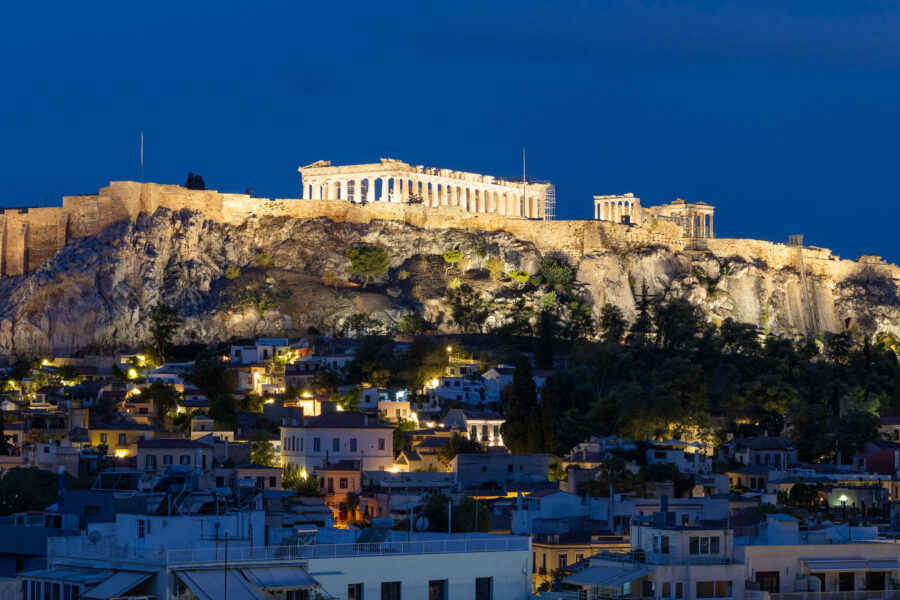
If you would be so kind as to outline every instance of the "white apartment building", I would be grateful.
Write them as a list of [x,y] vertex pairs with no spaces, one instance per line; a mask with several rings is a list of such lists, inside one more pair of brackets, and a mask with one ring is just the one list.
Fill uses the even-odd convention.
[[319,596],[341,600],[426,598],[432,600],[471,598],[479,600],[521,600],[529,594],[532,556],[530,538],[521,536],[388,532],[385,542],[355,543],[355,532],[325,529],[306,535],[303,545],[268,546],[264,545],[265,519],[262,510],[213,515],[179,515],[175,516],[117,515],[116,523],[95,525],[87,536],[50,538],[46,568],[19,573],[25,600],[62,600],[124,598],[128,599],[147,598],[189,600],[235,599],[248,600],[305,600]]
[[362,470],[390,470],[393,465],[393,427],[383,423],[367,414],[355,412],[332,412],[316,417],[304,419],[296,425],[285,425],[281,427],[282,465],[292,464],[306,473],[312,473],[317,467],[345,460],[360,460]]

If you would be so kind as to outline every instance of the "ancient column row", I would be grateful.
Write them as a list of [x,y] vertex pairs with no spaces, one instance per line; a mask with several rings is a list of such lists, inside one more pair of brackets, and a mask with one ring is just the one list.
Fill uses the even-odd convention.
[[714,237],[713,228],[713,213],[705,213],[689,212],[686,217],[686,230],[685,234],[689,237],[702,238],[710,238]]
[[619,223],[625,222],[627,216],[627,222],[634,222],[634,203],[626,200],[608,200],[606,201],[599,201],[595,202],[595,219]]
[[415,178],[377,177],[364,177],[333,180],[304,184],[302,197],[317,200],[348,200],[354,202],[405,202],[415,197],[428,206],[458,206],[471,213],[490,213],[541,219],[541,199],[535,194],[528,194],[524,201],[521,193],[460,184]]

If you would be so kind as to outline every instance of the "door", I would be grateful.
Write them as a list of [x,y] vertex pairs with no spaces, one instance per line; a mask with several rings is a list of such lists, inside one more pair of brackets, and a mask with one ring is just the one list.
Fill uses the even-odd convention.
[[886,582],[885,572],[874,571],[866,572],[866,590],[885,590],[886,588],[885,584]]
[[855,574],[852,572],[839,572],[839,591],[854,591],[855,583]]
[[780,586],[780,573],[776,571],[777,572],[756,572],[756,581],[759,585],[761,590],[772,593],[778,593]]

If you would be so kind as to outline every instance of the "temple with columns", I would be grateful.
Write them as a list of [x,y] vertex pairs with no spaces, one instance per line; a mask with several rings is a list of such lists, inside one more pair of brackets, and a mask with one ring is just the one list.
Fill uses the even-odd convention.
[[641,207],[640,199],[629,193],[622,195],[606,195],[594,197],[594,219],[624,224],[641,225],[655,219],[673,222],[681,227],[686,238],[714,238],[713,223],[714,207],[704,202],[687,202],[680,198],[668,204],[650,207]]
[[298,169],[302,179],[302,199],[327,200],[344,200],[355,203],[390,202],[422,203],[428,206],[456,206],[469,213],[486,213],[534,219],[551,219],[553,215],[554,190],[551,183],[526,180],[502,179],[493,176],[445,169],[411,165],[395,159],[381,159],[380,163],[337,166],[332,166],[329,161],[320,161]]

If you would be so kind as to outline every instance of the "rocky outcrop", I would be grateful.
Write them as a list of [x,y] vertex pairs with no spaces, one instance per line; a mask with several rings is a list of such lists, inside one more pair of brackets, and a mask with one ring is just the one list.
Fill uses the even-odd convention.
[[[438,312],[440,293],[449,278],[458,276],[489,295],[510,288],[508,283],[490,281],[484,268],[487,258],[502,258],[506,268],[535,272],[548,248],[501,230],[422,229],[400,222],[336,223],[324,218],[304,219],[284,217],[251,218],[237,225],[207,220],[200,212],[160,209],[131,223],[116,224],[95,235],[72,241],[32,274],[0,279],[0,356],[26,356],[91,349],[138,348],[148,340],[148,311],[160,301],[177,305],[185,320],[176,342],[211,342],[261,334],[298,334],[312,325],[320,329],[337,325],[347,314],[363,311],[389,323],[408,310]],[[768,266],[764,261],[708,253],[681,253],[658,247],[593,249],[574,265],[580,287],[597,305],[612,301],[632,316],[637,295],[645,283],[650,294],[668,293],[689,298],[713,321],[732,317],[780,334],[803,335],[811,330],[805,291],[796,268]],[[896,281],[874,266],[849,275],[831,277],[819,273],[808,278],[814,318],[822,331],[856,326],[867,333],[885,330],[900,334],[900,295]],[[392,268],[388,279],[366,289],[344,282],[328,288],[319,282],[326,270],[345,276],[345,249],[359,243],[377,243],[388,248]],[[453,247],[465,250],[466,264],[459,272],[449,272],[439,255]],[[275,301],[264,307],[234,300],[251,296],[261,289],[270,290]],[[260,252],[271,255],[272,266],[264,270],[255,265]],[[225,276],[226,268],[238,265],[243,273],[233,280]]]

